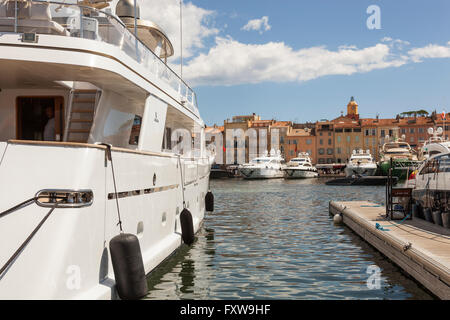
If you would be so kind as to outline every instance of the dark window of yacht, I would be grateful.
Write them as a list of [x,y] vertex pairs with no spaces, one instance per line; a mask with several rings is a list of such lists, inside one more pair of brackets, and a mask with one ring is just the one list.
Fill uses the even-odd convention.
[[141,128],[142,121],[142,117],[135,115],[132,128],[130,135],[129,144],[132,145],[138,145],[139,141],[139,137]]
[[63,121],[63,97],[17,97],[17,139],[28,140],[62,141]]

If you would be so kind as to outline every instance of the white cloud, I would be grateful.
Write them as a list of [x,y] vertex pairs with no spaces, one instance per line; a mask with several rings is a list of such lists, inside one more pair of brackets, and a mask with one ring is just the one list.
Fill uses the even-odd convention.
[[249,21],[246,25],[241,28],[241,30],[250,31],[259,31],[260,34],[271,29],[271,27],[268,22],[268,16],[264,16],[260,19],[254,19]]
[[[198,7],[190,2],[184,2],[182,7],[183,19],[183,58],[189,58],[196,54],[196,50],[203,48],[205,39],[211,36],[219,34],[219,30],[211,25],[211,20],[215,13],[214,11],[208,10]],[[172,61],[180,58],[180,11],[179,0],[140,0],[138,3],[140,7],[141,18],[152,21],[160,26],[168,36],[173,45],[175,52]],[[114,10],[118,0],[114,0],[110,6]]]
[[425,58],[450,58],[450,42],[446,45],[448,46],[443,46],[431,44],[421,48],[415,48],[408,51],[408,53],[411,58],[413,62],[421,62]]
[[381,42],[386,43],[391,47],[389,48],[394,48],[399,50],[403,50],[405,46],[409,46],[410,44],[410,42],[398,39],[394,39],[390,37],[385,37],[381,39]]
[[[283,42],[270,42],[263,44],[250,44],[238,42],[230,37],[222,37],[226,24],[221,31],[213,25],[216,12],[198,7],[190,2],[184,2],[183,7],[183,55],[186,59],[183,69],[184,75],[192,85],[232,85],[267,82],[298,82],[307,81],[330,75],[348,75],[386,68],[399,67],[408,63],[419,63],[426,59],[441,58],[450,58],[450,41],[444,45],[430,44],[420,48],[404,49],[411,45],[408,41],[386,37],[382,38],[378,44],[364,48],[349,44],[339,46],[333,51],[324,46],[294,49]],[[169,61],[169,65],[175,70],[179,69],[180,44],[179,23],[179,0],[139,0],[141,11],[141,18],[150,20],[160,25],[169,37],[174,47],[175,55]],[[242,30],[263,32],[271,29],[267,15],[261,18],[248,21]],[[215,43],[205,51],[206,40],[215,35]],[[114,0],[111,6],[113,11],[118,0]]]
[[371,47],[356,49],[352,47],[341,47],[336,51],[332,51],[323,46],[295,50],[281,42],[271,42],[259,45],[241,43],[230,38],[217,37],[215,46],[206,54],[201,54],[190,61],[184,68],[184,73],[193,85],[232,85],[248,83],[256,83],[269,81],[278,82],[298,82],[312,80],[320,77],[332,75],[347,75],[391,67],[399,67],[407,62],[407,58],[392,53],[388,45],[384,44],[377,44]]

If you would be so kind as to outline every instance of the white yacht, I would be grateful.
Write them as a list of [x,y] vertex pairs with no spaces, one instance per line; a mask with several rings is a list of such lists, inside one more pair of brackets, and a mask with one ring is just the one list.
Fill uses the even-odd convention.
[[415,181],[412,192],[412,196],[416,203],[420,205],[423,208],[430,208],[434,213],[450,214],[450,152],[433,155],[422,163],[415,174]]
[[406,180],[411,172],[413,172],[420,165],[420,161],[418,159],[416,151],[405,141],[405,137],[403,134],[401,139],[396,139],[390,140],[389,136],[385,136],[385,142],[380,150],[380,163],[379,161],[380,170],[384,176],[388,175],[392,164],[392,175],[397,177],[401,180]]
[[374,176],[377,170],[377,165],[372,156],[369,149],[365,151],[361,149],[357,150],[353,150],[352,154],[346,165],[345,169],[345,173],[347,177],[356,176]]
[[255,158],[248,163],[240,165],[239,170],[245,179],[262,179],[277,178],[281,178],[285,175],[282,170],[282,164],[284,160],[281,155],[280,151],[276,152],[272,149],[269,156],[266,151],[265,156]]
[[185,208],[191,212],[194,233],[200,229],[205,213],[205,198],[208,188],[212,156],[205,148],[204,124],[197,107],[195,93],[165,62],[173,53],[173,47],[162,29],[152,22],[139,19],[139,7],[135,8],[132,0],[120,0],[113,15],[110,10],[102,11],[109,6],[108,0],[85,0],[72,3],[44,1],[2,1],[0,5],[0,162],[0,289],[0,299],[109,299],[117,297],[116,283],[109,245],[111,239],[123,232],[136,236],[139,241],[145,273],[149,273],[182,244],[181,213]]
[[[434,156],[439,154],[443,154],[450,153],[450,141],[443,137],[443,130],[440,126],[437,129],[431,128],[428,129],[428,133],[430,136],[428,140],[424,142],[423,146],[420,148],[419,157],[419,161],[425,161]],[[414,188],[416,183],[416,176],[419,170],[413,170],[409,176],[405,186],[409,187]]]
[[420,150],[419,159],[421,160],[425,160],[434,155],[442,153],[446,153],[450,152],[450,141],[446,139],[443,135],[443,131],[442,127],[438,127],[436,130],[432,128],[428,128],[428,133],[430,137],[423,145]]
[[285,173],[285,177],[289,179],[302,178],[313,178],[318,177],[318,173],[317,169],[313,166],[310,158],[308,153],[303,152],[298,154],[298,157],[291,159],[283,168]]

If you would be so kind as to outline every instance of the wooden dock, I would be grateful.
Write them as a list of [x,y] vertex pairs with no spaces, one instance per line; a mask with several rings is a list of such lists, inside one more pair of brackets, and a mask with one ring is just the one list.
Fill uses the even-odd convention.
[[[406,220],[402,222],[398,221],[389,221],[385,219],[386,211],[384,206],[365,201],[357,201],[345,202],[329,201],[329,211],[331,215],[341,214],[343,218],[343,223],[396,264],[440,299],[450,300],[450,230],[430,223],[420,219]],[[382,228],[376,229],[377,222]]]

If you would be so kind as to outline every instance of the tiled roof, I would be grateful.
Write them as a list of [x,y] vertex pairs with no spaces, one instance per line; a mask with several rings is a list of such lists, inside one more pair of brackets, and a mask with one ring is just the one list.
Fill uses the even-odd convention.
[[310,130],[306,131],[303,129],[292,129],[287,135],[288,137],[299,136],[311,136],[311,132]]
[[287,127],[292,126],[292,122],[290,121],[277,121],[271,125],[274,127]]

